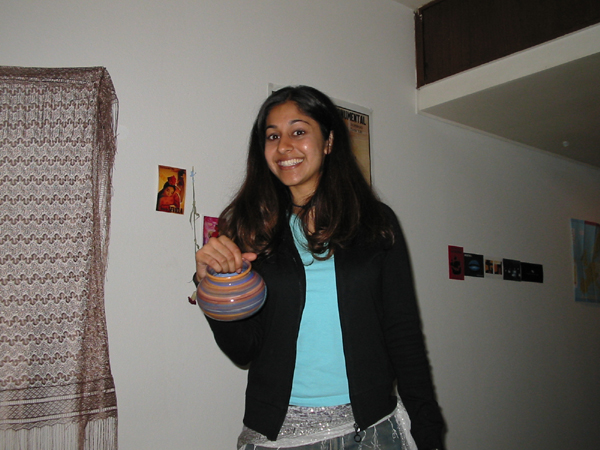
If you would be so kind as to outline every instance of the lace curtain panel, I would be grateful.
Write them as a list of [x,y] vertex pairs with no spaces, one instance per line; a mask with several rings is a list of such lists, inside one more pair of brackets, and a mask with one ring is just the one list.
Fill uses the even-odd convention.
[[105,68],[45,69],[0,67],[0,429],[0,450],[104,450],[117,448],[117,410],[115,388],[110,368],[104,304],[104,291],[110,218],[111,177],[116,148],[117,99],[110,76]]

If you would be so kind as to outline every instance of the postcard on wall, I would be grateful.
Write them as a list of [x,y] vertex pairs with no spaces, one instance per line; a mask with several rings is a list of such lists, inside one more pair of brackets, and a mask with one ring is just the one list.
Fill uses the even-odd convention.
[[484,277],[483,255],[477,254],[467,253],[463,253],[464,261],[464,275],[472,277]]
[[485,264],[485,277],[495,279],[501,280],[503,277],[502,262],[502,258],[496,257],[485,257],[484,266]]
[[[371,136],[371,124],[372,110],[367,108],[330,97],[338,108],[348,129],[353,152],[356,158],[362,173],[368,183],[371,184],[370,140]],[[269,95],[273,92],[284,87],[284,86],[269,83],[268,90]]]
[[543,267],[541,264],[537,264],[521,262],[521,276],[523,282],[532,282],[543,283]]
[[572,253],[574,268],[574,293],[576,301],[600,303],[600,224],[583,220],[571,219],[572,245]]
[[183,214],[184,210],[186,181],[186,170],[182,169],[159,165],[158,168],[158,190],[156,206],[156,211],[160,211],[170,213]]
[[449,278],[456,280],[464,280],[465,271],[464,268],[464,258],[463,247],[453,246],[448,246],[449,273]]
[[216,217],[204,216],[203,235],[203,245],[205,245],[211,237],[218,237],[219,234],[218,229],[218,218]]
[[521,262],[517,260],[507,259],[503,259],[503,268],[504,272],[503,279],[510,281],[521,281]]

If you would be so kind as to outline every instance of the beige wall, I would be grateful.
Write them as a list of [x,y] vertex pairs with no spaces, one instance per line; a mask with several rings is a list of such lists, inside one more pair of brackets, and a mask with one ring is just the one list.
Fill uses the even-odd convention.
[[[268,84],[311,84],[337,98],[373,109],[372,173],[375,186],[401,218],[411,251],[426,335],[440,401],[449,426],[449,450],[561,449],[595,449],[600,436],[596,422],[600,414],[600,308],[573,302],[568,219],[572,217],[600,222],[600,171],[416,115],[412,11],[392,0],[202,1],[3,1],[0,7],[0,64],[30,66],[107,66],[120,99],[120,138],[114,174],[113,216],[106,300],[112,367],[118,390],[120,450],[196,449],[219,450],[233,449],[241,424],[246,373],[233,366],[218,349],[200,312],[186,301],[192,291],[193,241],[188,216],[192,193],[189,189],[185,217],[154,212],[158,164],[195,169],[199,214],[217,215],[237,186],[244,168],[245,148],[253,116],[266,93]],[[460,282],[447,280],[447,245],[465,246],[465,250],[544,264],[545,284],[519,283],[473,279]]]

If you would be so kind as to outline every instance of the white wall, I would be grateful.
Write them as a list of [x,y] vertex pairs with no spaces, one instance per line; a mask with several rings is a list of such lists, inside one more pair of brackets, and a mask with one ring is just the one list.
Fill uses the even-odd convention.
[[[154,212],[158,164],[197,170],[196,185],[200,214],[217,215],[235,189],[244,168],[246,142],[254,115],[267,92],[267,84],[311,84],[335,97],[373,109],[373,181],[384,199],[395,208],[404,226],[411,251],[425,329],[439,397],[449,428],[447,440],[449,450],[512,449],[596,449],[600,436],[596,422],[600,414],[600,308],[573,302],[569,226],[570,217],[600,222],[600,171],[416,115],[412,11],[391,0],[202,1],[76,0],[35,1],[3,0],[0,6],[0,64],[30,66],[107,66],[120,100],[120,140],[114,175],[114,196],[106,302],[112,367],[117,387],[120,450],[189,449],[232,450],[241,426],[245,375],[220,353],[200,312],[186,301],[192,291],[193,243],[188,217],[191,195],[184,216]],[[447,245],[465,246],[465,250],[544,264],[545,284],[468,279],[463,282],[447,280]]]

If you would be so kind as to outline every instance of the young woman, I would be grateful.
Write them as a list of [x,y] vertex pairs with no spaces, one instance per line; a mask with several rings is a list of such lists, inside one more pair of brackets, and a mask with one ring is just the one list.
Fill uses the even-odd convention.
[[163,185],[163,189],[158,193],[157,198],[157,203],[156,210],[158,211],[171,212],[173,207],[174,211],[179,213],[180,203],[180,196],[178,192],[178,188],[175,184],[176,181],[174,176],[168,178],[168,181]]
[[205,276],[208,266],[221,273],[241,271],[243,259],[251,262],[269,287],[265,306],[255,316],[236,322],[220,322],[208,319],[218,345],[237,365],[249,366],[244,425],[237,447],[247,450],[268,448],[327,449],[437,449],[442,448],[443,419],[435,397],[415,296],[407,248],[398,221],[390,208],[380,203],[361,173],[353,155],[346,126],[331,99],[313,87],[287,87],[273,93],[261,107],[251,133],[245,180],[237,195],[219,218],[220,237],[211,239],[196,255],[196,283]]

